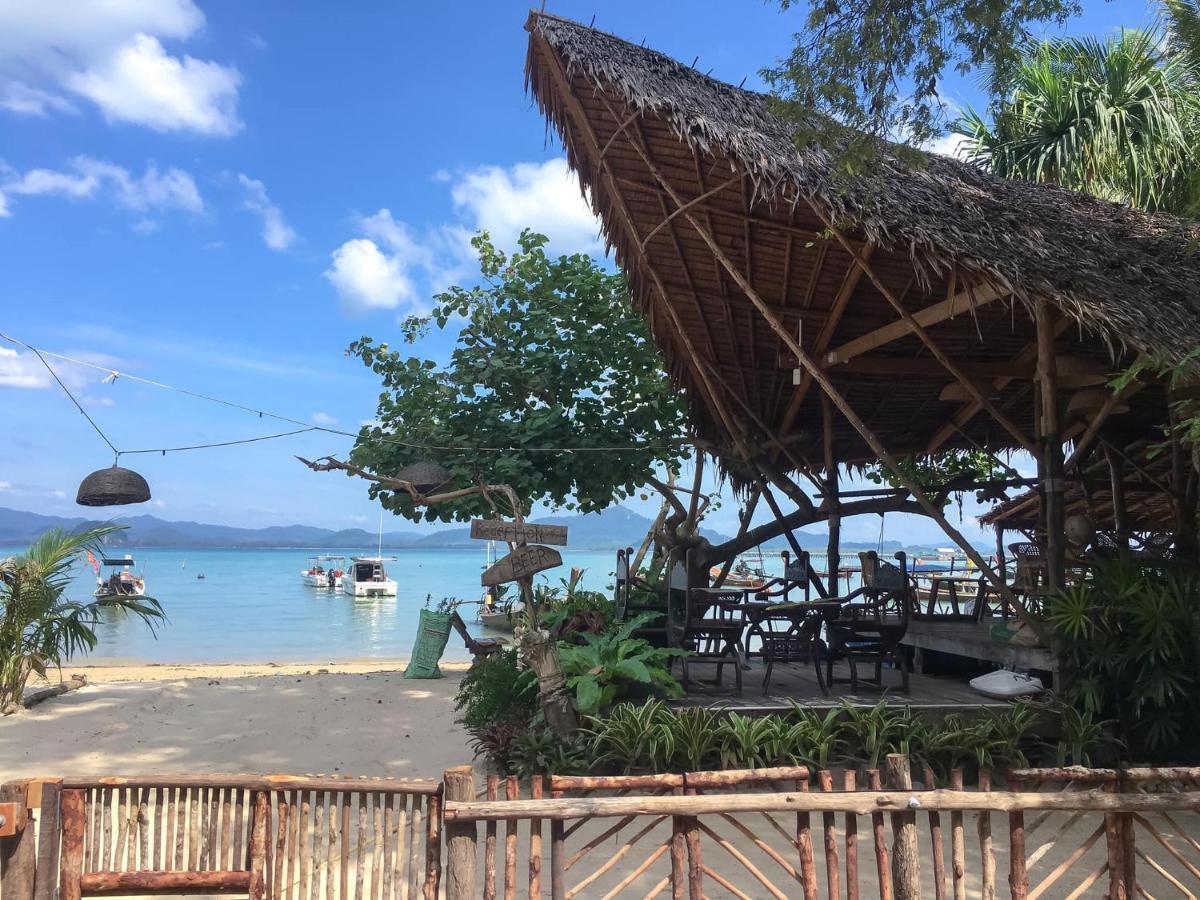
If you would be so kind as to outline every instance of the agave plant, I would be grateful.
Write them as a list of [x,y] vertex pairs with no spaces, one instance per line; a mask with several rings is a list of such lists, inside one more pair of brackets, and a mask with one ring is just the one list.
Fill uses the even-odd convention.
[[152,628],[165,618],[159,601],[147,596],[109,596],[82,602],[66,598],[73,565],[88,551],[100,552],[101,540],[123,528],[108,525],[77,532],[51,530],[42,535],[24,554],[0,560],[0,707],[21,703],[26,683],[32,674],[43,676],[49,670],[95,648],[97,641],[95,629],[104,615],[111,612],[133,615]]

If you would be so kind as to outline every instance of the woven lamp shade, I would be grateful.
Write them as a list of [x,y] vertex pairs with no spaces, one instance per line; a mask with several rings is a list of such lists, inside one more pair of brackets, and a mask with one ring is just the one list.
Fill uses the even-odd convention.
[[77,504],[87,506],[114,506],[146,502],[152,497],[147,481],[139,474],[131,470],[114,465],[91,473],[80,484],[76,500]]
[[396,478],[411,483],[416,490],[422,494],[431,494],[444,487],[449,486],[453,478],[452,474],[444,468],[434,463],[425,461],[419,462],[406,466],[396,473]]

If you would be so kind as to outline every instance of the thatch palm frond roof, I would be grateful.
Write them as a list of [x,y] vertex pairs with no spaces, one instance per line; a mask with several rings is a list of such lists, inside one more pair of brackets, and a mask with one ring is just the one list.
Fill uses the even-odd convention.
[[[955,283],[990,287],[1006,300],[936,327],[953,352],[988,365],[1020,361],[1033,331],[1025,325],[1031,301],[1048,299],[1075,325],[1060,340],[1114,368],[1128,362],[1134,350],[1183,357],[1200,343],[1200,227],[1169,216],[1153,215],[1051,185],[1007,182],[954,159],[926,153],[919,164],[885,145],[862,178],[842,178],[833,155],[813,143],[798,147],[793,126],[773,114],[767,96],[718,81],[668,56],[558,16],[533,13],[527,25],[531,38],[526,77],[532,93],[563,141],[674,374],[699,399],[698,366],[710,366],[738,409],[762,428],[801,446],[820,421],[815,395],[789,411],[793,373],[779,363],[784,347],[755,317],[743,292],[722,273],[674,204],[662,198],[661,173],[705,216],[714,236],[744,268],[757,291],[777,302],[780,316],[814,356],[894,322],[896,315],[869,281],[846,285],[854,260],[837,246],[821,247],[824,224],[831,221],[874,252],[873,266],[913,312],[954,293]],[[937,436],[938,424],[962,408],[939,404],[945,373],[924,382],[887,380],[893,404],[867,420],[900,451],[917,451],[961,442]],[[997,379],[995,402],[1032,431],[1032,399],[1026,385]],[[992,446],[1014,446],[993,424],[968,416],[962,424],[963,440]],[[882,346],[870,360],[902,359],[910,371],[924,352],[912,336]],[[841,460],[868,457],[858,436],[842,425]],[[724,431],[713,408],[692,410],[700,431],[718,436]],[[867,377],[848,384],[863,399],[880,387]],[[641,142],[662,170],[653,174],[634,151]],[[744,175],[744,183],[724,192],[719,185],[733,173]],[[852,300],[843,316],[836,295],[849,289]],[[706,360],[681,360],[686,346]]]

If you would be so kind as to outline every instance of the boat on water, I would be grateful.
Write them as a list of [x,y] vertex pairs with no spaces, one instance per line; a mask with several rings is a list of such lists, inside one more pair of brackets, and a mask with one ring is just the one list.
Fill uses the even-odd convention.
[[300,572],[303,584],[318,589],[337,589],[346,571],[346,557],[340,556],[327,555],[309,557],[310,566]]
[[[723,586],[732,589],[754,589],[763,587],[766,579],[762,566],[753,568],[743,560],[738,559],[723,581]],[[721,564],[710,568],[710,575],[713,580],[718,578],[722,569]]]
[[[143,576],[136,574],[133,570],[136,561],[128,554],[123,557],[117,558],[104,557],[95,564],[97,579],[97,585],[94,595],[97,599],[122,596],[143,596],[145,592],[145,581]],[[100,570],[102,566],[110,571],[105,575],[101,575]]]
[[395,561],[397,557],[352,557],[348,567],[340,580],[342,592],[357,597],[393,597],[397,595],[397,582],[388,577],[384,563],[388,561]]

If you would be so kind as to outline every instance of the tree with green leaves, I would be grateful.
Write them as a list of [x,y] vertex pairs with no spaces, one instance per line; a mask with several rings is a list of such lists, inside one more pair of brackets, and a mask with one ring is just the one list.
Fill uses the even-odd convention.
[[1200,76],[1187,55],[1172,49],[1184,45],[1155,29],[1148,31],[1126,31],[1105,39],[1088,37],[1043,41],[1028,45],[1020,63],[986,117],[972,110],[955,124],[968,158],[1001,177],[1036,182],[1050,182],[1151,211],[1195,212],[1200,179],[1196,178],[1200,151]]
[[[973,71],[986,74],[991,91],[1008,83],[1021,64],[1021,49],[1029,42],[1032,26],[1063,23],[1081,11],[1077,0],[850,0],[834,3],[823,0],[778,0],[781,10],[804,9],[803,26],[795,35],[791,53],[762,71],[773,90],[778,111],[797,125],[800,140],[826,137],[834,122],[855,131],[838,133],[844,138],[851,134],[850,147],[868,150],[877,137],[919,145],[941,134],[950,110],[937,85],[948,68],[962,75]],[[846,153],[846,162],[853,164],[857,154]],[[854,140],[855,132],[868,140]]]
[[123,528],[109,525],[78,532],[52,530],[45,533],[21,555],[0,559],[0,708],[21,704],[26,683],[31,675],[45,676],[48,671],[95,647],[97,641],[95,630],[103,616],[112,613],[133,615],[152,628],[165,618],[159,601],[147,596],[108,596],[83,602],[66,598],[73,567],[88,550],[99,552],[103,538]]

